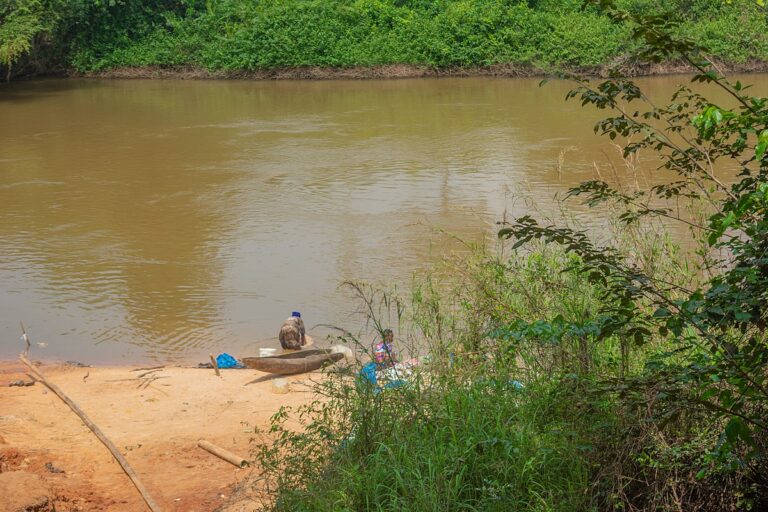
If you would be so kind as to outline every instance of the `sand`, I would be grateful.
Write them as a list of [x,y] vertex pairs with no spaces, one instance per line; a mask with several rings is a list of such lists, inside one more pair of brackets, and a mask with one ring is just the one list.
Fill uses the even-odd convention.
[[[316,373],[287,377],[291,391],[287,394],[272,393],[273,376],[252,370],[222,370],[222,377],[216,377],[212,369],[168,367],[149,375],[159,377],[142,390],[136,378],[144,372],[131,371],[134,367],[81,367],[47,362],[38,366],[42,372],[69,395],[119,448],[163,511],[253,510],[257,507],[241,501],[233,505],[232,496],[238,486],[255,468],[239,469],[195,446],[199,439],[205,439],[247,459],[253,445],[254,427],[267,427],[270,418],[282,405],[297,406],[316,399],[308,386],[321,375]],[[138,511],[147,510],[140,496],[109,452],[71,410],[40,382],[28,387],[8,387],[11,380],[30,380],[19,362],[0,363],[0,472],[24,471],[41,476],[48,488],[56,511]],[[0,499],[0,512],[5,510]]]

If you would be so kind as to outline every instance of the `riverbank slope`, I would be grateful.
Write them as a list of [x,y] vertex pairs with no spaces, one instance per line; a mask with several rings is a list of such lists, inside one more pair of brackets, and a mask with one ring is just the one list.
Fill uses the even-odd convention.
[[[165,511],[210,511],[232,506],[232,496],[238,485],[253,470],[237,468],[197,447],[197,440],[205,439],[248,459],[255,427],[264,427],[281,406],[297,406],[312,400],[313,396],[303,382],[313,378],[313,373],[290,377],[291,392],[286,394],[271,393],[272,375],[250,370],[224,370],[218,378],[211,369],[172,367],[162,368],[138,379],[146,371],[133,371],[134,367],[83,367],[51,363],[39,365],[40,370],[71,397],[114,443],[130,463],[152,496]],[[24,472],[39,476],[56,511],[112,511],[143,510],[145,506],[139,494],[107,450],[71,410],[40,382],[27,387],[8,387],[15,380],[30,381],[22,364],[13,362],[0,362],[0,475],[10,472]],[[17,487],[13,489],[15,498],[23,499],[26,490]],[[250,497],[238,493],[239,503],[247,504]]]
[[[418,78],[485,77],[521,78],[544,77],[550,75],[546,70],[531,66],[506,64],[478,67],[433,68],[424,66],[400,64],[364,67],[339,68],[316,66],[309,66],[290,68],[279,68],[250,71],[212,71],[197,67],[164,67],[160,66],[122,67],[100,71],[86,72],[68,71],[63,76],[75,78],[137,79],[160,79],[245,80],[372,80]],[[622,70],[624,76],[656,76],[693,73],[697,71],[685,63],[650,63],[633,65]],[[718,67],[722,72],[730,74],[745,73],[768,73],[768,61],[751,60],[740,64],[719,63]],[[606,66],[573,70],[583,76],[606,77],[610,71]]]

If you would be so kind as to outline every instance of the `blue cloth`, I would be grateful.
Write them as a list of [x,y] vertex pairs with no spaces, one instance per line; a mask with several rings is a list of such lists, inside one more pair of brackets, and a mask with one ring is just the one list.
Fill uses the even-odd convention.
[[520,381],[515,380],[511,380],[510,379],[509,384],[517,390],[521,390],[525,387],[524,386]]
[[237,368],[244,368],[245,366],[232,356],[226,353],[221,353],[216,359],[217,364],[220,369]]
[[296,311],[293,311],[292,314],[293,317],[296,317],[301,318],[301,316],[300,312]]
[[377,366],[375,362],[370,362],[364,365],[359,373],[360,376],[375,386],[377,385],[377,379],[376,374]]
[[359,373],[359,376],[363,382],[371,383],[370,385],[374,386],[374,394],[376,395],[384,389],[393,389],[405,385],[407,381],[401,380],[396,380],[388,382],[382,386],[378,382],[376,374],[378,366],[375,362],[369,362],[363,366]]

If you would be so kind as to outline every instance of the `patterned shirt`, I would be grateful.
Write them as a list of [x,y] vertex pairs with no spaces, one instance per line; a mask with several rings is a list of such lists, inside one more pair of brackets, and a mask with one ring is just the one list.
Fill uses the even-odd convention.
[[397,360],[395,350],[392,343],[381,342],[376,344],[374,350],[374,360],[377,364],[382,365],[390,365],[394,364]]

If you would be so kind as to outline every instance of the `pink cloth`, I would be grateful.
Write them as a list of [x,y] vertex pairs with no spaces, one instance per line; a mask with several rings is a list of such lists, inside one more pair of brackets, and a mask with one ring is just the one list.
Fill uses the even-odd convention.
[[374,351],[374,361],[378,364],[394,364],[397,360],[395,353],[394,347],[390,344],[386,344],[385,342],[381,342],[376,345]]

